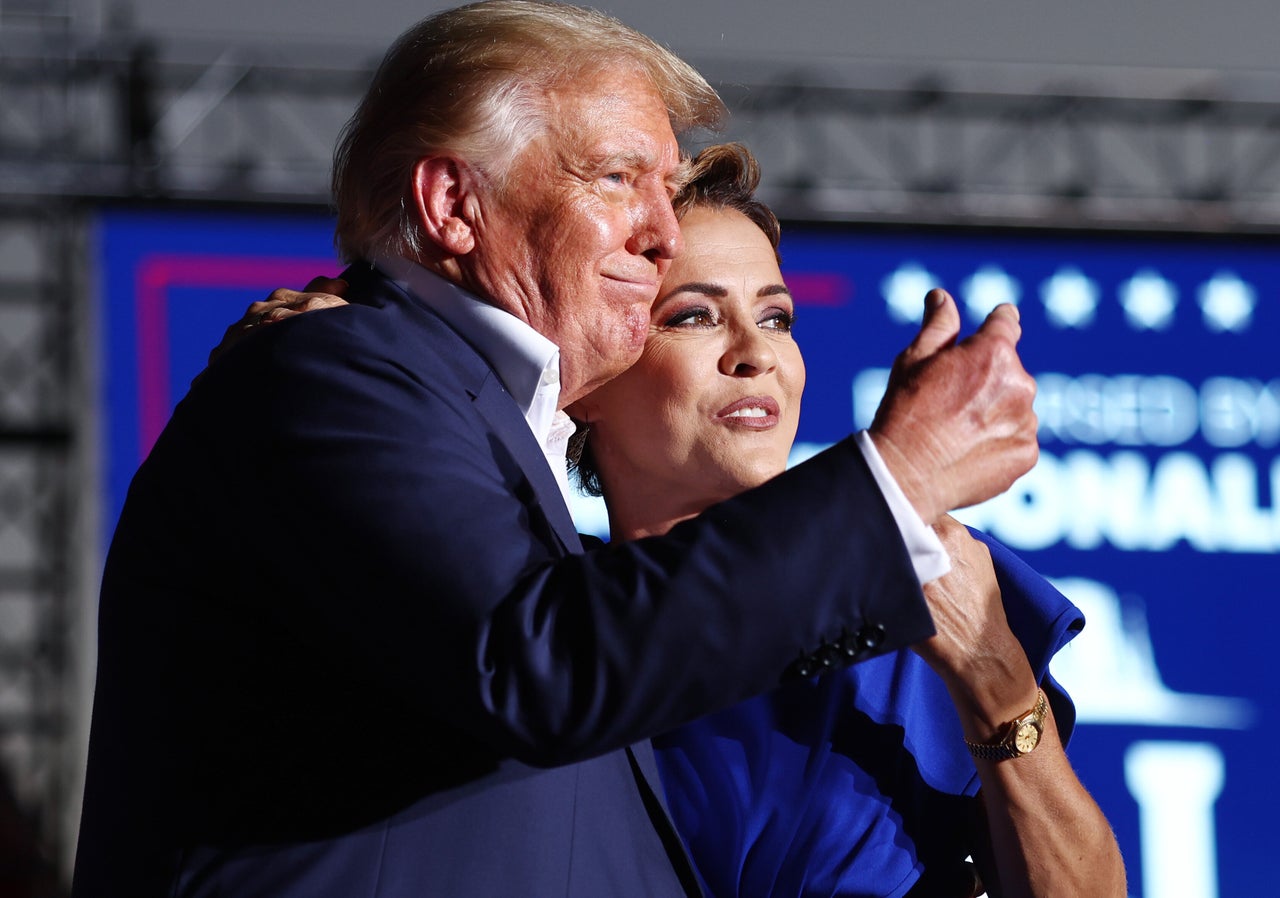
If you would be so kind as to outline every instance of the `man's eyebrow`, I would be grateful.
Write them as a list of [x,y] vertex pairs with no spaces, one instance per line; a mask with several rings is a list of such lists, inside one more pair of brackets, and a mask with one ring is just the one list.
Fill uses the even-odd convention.
[[[591,160],[590,164],[596,172],[611,172],[616,170],[641,171],[651,170],[659,165],[655,157],[647,152],[635,150],[620,150],[616,152],[603,153]],[[664,185],[673,196],[683,190],[692,176],[692,160],[686,156],[682,156],[675,169],[664,177]]]
[[693,162],[688,156],[682,156],[676,170],[666,178],[666,184],[674,195],[680,193],[688,184],[693,176]]
[[611,152],[602,152],[591,159],[591,164],[601,170],[627,169],[639,171],[652,168],[657,165],[656,159],[651,153],[636,149],[621,149]]
[[642,151],[632,150],[624,150],[613,154],[609,158],[610,163],[621,167],[635,169],[642,169],[653,164],[653,160],[651,155]]

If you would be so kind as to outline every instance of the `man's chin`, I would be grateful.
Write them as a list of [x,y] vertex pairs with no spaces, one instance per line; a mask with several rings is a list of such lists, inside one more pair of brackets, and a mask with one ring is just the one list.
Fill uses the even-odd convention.
[[[601,370],[609,372],[604,379],[608,380],[635,364],[641,356],[650,331],[650,307],[646,305],[632,305],[620,319],[610,323],[607,331],[603,326],[598,335],[599,340],[597,344]],[[613,338],[605,342],[606,336]]]
[[628,370],[640,358],[640,349],[631,353],[611,355],[608,359],[600,357],[590,371],[576,372],[579,386],[575,388],[567,383],[562,383],[561,407],[567,410],[575,403]]
[[637,361],[647,339],[649,335],[650,326],[651,304],[640,305],[630,308],[624,323],[627,349],[634,355],[625,367],[629,367]]
[[641,343],[640,347],[625,353],[620,353],[610,360],[611,364],[600,366],[593,388],[601,386],[627,371],[639,360],[644,343]]

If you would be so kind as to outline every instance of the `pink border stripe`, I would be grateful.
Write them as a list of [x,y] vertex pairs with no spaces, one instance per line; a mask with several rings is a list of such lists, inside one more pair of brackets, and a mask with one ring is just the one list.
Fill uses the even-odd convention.
[[142,258],[136,269],[135,315],[137,338],[139,435],[139,461],[146,456],[169,418],[171,404],[169,323],[169,291],[176,287],[217,288],[261,288],[264,297],[273,289],[282,285],[301,286],[320,273],[333,270],[336,264],[331,258],[156,254]]
[[785,273],[785,280],[797,305],[806,306],[836,307],[846,305],[854,295],[854,285],[849,279],[839,273],[809,272]]

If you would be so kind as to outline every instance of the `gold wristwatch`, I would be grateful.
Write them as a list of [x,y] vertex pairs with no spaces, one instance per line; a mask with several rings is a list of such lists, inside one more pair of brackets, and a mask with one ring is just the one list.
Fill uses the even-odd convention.
[[1044,722],[1048,712],[1048,704],[1043,690],[1038,690],[1038,699],[1033,709],[1012,722],[1004,736],[998,742],[991,744],[965,743],[973,757],[984,760],[999,761],[1020,757],[1030,753],[1038,746],[1043,732]]

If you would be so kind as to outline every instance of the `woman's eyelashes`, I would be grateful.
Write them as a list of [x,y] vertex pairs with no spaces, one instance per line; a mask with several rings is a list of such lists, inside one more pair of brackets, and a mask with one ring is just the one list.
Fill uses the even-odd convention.
[[691,307],[678,311],[667,319],[663,327],[712,327],[719,323],[719,318],[713,310],[703,307]]
[[759,326],[763,328],[788,333],[792,330],[795,322],[795,313],[780,309],[772,309],[759,321]]
[[[667,318],[662,327],[667,328],[695,327],[710,328],[723,323],[722,317],[714,310],[706,307],[698,306],[680,310]],[[755,323],[762,329],[785,333],[789,333],[794,325],[795,314],[785,309],[771,308],[762,314]]]

